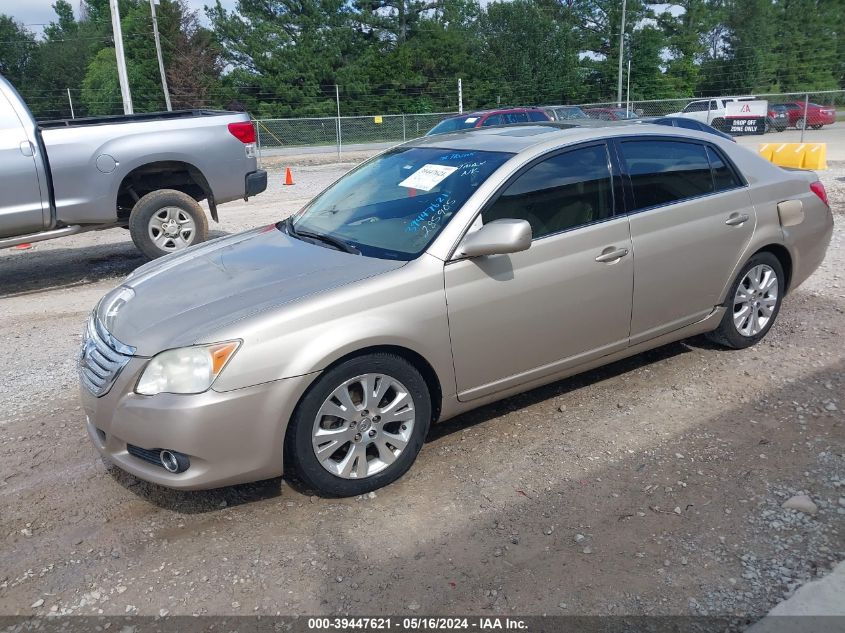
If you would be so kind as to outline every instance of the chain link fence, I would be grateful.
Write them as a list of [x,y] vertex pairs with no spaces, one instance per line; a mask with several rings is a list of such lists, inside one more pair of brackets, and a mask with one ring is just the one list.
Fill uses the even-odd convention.
[[458,114],[453,112],[437,113],[318,118],[260,119],[255,122],[262,154],[271,155],[281,148],[335,146],[340,153],[344,147],[385,143],[397,143],[422,136],[443,119]]
[[[375,148],[382,144],[394,144],[422,136],[443,119],[459,113],[453,112],[438,113],[308,118],[256,119],[259,144],[263,155],[283,154],[288,148],[313,148],[317,151],[337,151]],[[785,114],[770,120],[766,132],[779,132],[791,128],[804,131],[804,104],[808,103],[806,125],[808,129],[817,129],[845,120],[845,90],[792,93],[758,94],[752,96],[769,101],[769,111],[777,110]],[[593,118],[608,119],[626,118],[618,112],[623,111],[633,118],[659,117],[679,113],[725,129],[725,107],[721,97],[701,97],[652,100],[638,100],[620,103],[614,101],[576,104]]]

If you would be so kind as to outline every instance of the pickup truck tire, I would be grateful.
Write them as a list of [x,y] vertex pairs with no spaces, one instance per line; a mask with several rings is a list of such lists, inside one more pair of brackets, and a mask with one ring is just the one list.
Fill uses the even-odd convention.
[[177,190],[164,189],[151,192],[140,198],[132,209],[129,219],[129,228],[132,239],[138,249],[151,259],[184,249],[191,245],[206,241],[208,234],[208,223],[204,212],[200,205],[190,196]]

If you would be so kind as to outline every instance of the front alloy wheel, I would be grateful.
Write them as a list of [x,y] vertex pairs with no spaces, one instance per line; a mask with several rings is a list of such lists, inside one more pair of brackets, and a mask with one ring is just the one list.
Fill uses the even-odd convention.
[[309,487],[331,496],[351,496],[363,494],[387,485],[400,477],[410,468],[421,448],[431,423],[432,403],[428,385],[418,370],[404,358],[393,353],[377,352],[345,360],[325,371],[313,384],[299,402],[288,426],[284,444],[285,464]]
[[373,476],[383,471],[400,457],[412,435],[415,424],[416,410],[413,397],[401,382],[387,375],[371,373],[355,377],[338,386],[324,402],[315,418],[312,433],[312,444],[316,457],[329,473],[345,479],[360,479]]

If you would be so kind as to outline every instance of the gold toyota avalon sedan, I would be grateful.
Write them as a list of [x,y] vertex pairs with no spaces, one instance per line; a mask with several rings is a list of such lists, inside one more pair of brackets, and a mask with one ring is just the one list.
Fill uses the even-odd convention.
[[346,174],[288,220],[190,248],[142,266],[100,301],[89,320],[79,362],[81,392],[90,438],[101,455],[137,477],[172,488],[201,489],[276,477],[288,468],[309,486],[331,495],[358,495],[389,484],[410,469],[432,424],[487,403],[701,332],[728,348],[744,348],[760,341],[774,324],[783,298],[820,266],[834,227],[824,188],[813,172],[783,170],[727,139],[705,133],[648,124],[591,126],[533,124],[445,134],[412,141],[384,152]]

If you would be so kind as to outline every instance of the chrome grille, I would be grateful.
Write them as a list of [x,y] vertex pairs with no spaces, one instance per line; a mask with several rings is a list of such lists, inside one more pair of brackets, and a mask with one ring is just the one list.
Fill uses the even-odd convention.
[[84,336],[78,364],[80,379],[87,389],[94,395],[99,397],[107,393],[122,369],[128,362],[135,350],[115,340],[99,323],[93,314],[88,322]]

